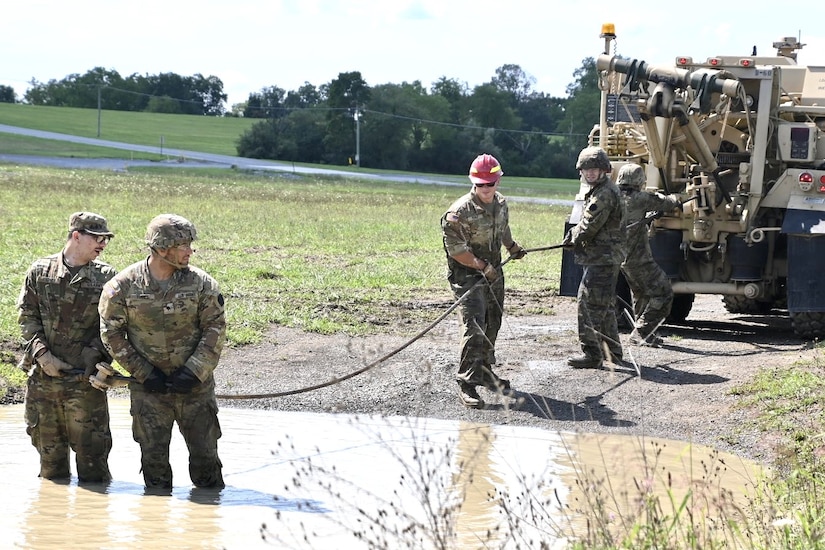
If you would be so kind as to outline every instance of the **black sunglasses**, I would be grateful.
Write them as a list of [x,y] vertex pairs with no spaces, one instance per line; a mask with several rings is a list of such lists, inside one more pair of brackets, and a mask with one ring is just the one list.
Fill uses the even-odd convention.
[[493,182],[489,183],[478,183],[474,184],[476,188],[477,187],[493,187],[498,183],[496,182]]
[[113,237],[106,235],[97,235],[83,231],[81,232],[84,234],[90,236],[95,239],[95,241],[99,244],[108,243],[111,239]]

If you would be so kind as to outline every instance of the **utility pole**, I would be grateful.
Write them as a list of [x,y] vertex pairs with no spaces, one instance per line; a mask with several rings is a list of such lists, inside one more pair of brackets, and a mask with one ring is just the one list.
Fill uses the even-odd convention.
[[101,134],[101,88],[99,85],[97,88],[97,116],[98,114],[97,121],[97,138],[100,138]]
[[357,105],[356,106],[353,115],[354,119],[356,123],[356,144],[355,163],[357,167],[360,167],[360,120],[361,114]]

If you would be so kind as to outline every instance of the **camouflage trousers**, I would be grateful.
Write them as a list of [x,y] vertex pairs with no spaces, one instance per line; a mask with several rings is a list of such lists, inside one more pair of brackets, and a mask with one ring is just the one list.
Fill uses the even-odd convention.
[[[619,337],[615,310],[616,296],[616,286],[620,269],[619,265],[585,265],[583,269],[583,274],[578,291],[578,331],[581,348],[586,356],[593,359],[606,359],[621,360],[624,355]],[[612,357],[607,357],[607,350]]]
[[457,300],[467,293],[472,292],[462,302],[459,307],[461,330],[460,357],[457,380],[476,385],[482,385],[484,380],[483,367],[496,364],[495,347],[496,339],[502,324],[504,300],[504,276],[492,283],[483,282],[471,291],[470,289],[480,280],[477,276],[458,284],[454,283],[450,286]]
[[107,397],[106,393],[93,388],[88,381],[77,375],[60,378],[51,378],[37,366],[28,379],[25,403],[25,417],[28,435],[40,456],[40,477],[48,479],[70,478],[70,449],[74,451],[78,480],[84,482],[108,482],[111,478],[107,462],[112,445]]
[[635,319],[634,324],[637,331],[641,336],[646,338],[660,326],[669,314],[673,300],[673,292],[671,282],[665,273],[652,257],[645,261],[622,265],[622,271],[632,292]]
[[131,409],[133,438],[141,447],[141,466],[146,487],[150,489],[172,489],[172,471],[169,459],[173,425],[176,421],[189,451],[189,477],[196,487],[223,488],[222,465],[218,455],[217,442],[222,435],[218,419],[218,407],[214,392],[214,379],[210,379],[187,394],[167,393],[147,393],[139,383],[130,383]]

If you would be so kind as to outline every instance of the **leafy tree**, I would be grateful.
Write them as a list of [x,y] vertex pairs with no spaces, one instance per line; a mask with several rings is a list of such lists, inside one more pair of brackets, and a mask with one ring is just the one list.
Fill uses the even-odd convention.
[[499,90],[508,94],[512,97],[514,105],[528,97],[537,79],[525,73],[519,65],[509,64],[505,64],[497,69],[491,83]]
[[451,79],[443,76],[431,86],[431,90],[432,94],[440,96],[447,100],[450,106],[450,115],[446,122],[454,123],[458,123],[464,118],[464,114],[468,108],[466,104],[469,93],[468,86],[453,79]]
[[5,103],[16,103],[16,95],[13,87],[4,85],[0,85],[0,102]]
[[360,114],[362,107],[370,100],[370,89],[359,71],[344,73],[339,73],[338,77],[330,82],[324,90],[327,98],[326,103],[329,109],[327,117],[327,125],[324,142],[325,154],[324,161],[333,164],[341,164],[355,155],[356,132],[354,115]]
[[557,133],[566,134],[566,139],[560,142],[555,150],[555,158],[554,163],[560,163],[561,159],[566,157],[567,169],[556,168],[557,177],[576,177],[575,162],[579,151],[588,144],[587,136],[599,122],[600,101],[601,93],[598,85],[599,77],[594,58],[590,57],[582,60],[582,66],[572,73],[576,81],[567,86],[566,90],[568,97],[564,105],[565,115],[556,128]]
[[316,106],[322,102],[322,94],[316,87],[308,82],[306,82],[296,91],[291,91],[287,93],[283,102],[285,107],[292,109],[304,108]]
[[251,158],[268,159],[277,159],[279,140],[278,121],[271,119],[264,119],[254,125],[242,134],[238,140],[236,148],[239,156]]
[[[24,97],[28,103],[36,105],[66,106],[85,108],[97,108],[99,95],[104,109],[140,111],[147,109],[152,97],[173,99],[179,103],[178,112],[189,114],[220,115],[225,111],[223,105],[227,97],[223,90],[223,84],[216,76],[204,77],[198,73],[192,77],[185,77],[172,73],[142,76],[134,74],[124,79],[115,71],[97,67],[82,75],[72,74],[59,81],[54,79],[43,84],[33,79]],[[157,101],[152,108],[157,108]]]
[[325,112],[319,109],[308,108],[291,111],[280,126],[281,133],[284,144],[281,148],[279,159],[299,162],[318,163],[324,158],[324,140],[326,125]]
[[271,86],[262,89],[259,93],[253,93],[249,95],[243,116],[249,118],[275,118],[287,115],[284,109],[284,99],[286,95],[286,91],[279,87],[275,86]]
[[574,71],[575,81],[566,87],[568,98],[565,104],[565,115],[557,128],[561,132],[577,135],[581,140],[581,147],[587,146],[586,137],[599,120],[600,98],[600,91],[598,85],[598,71],[593,57],[583,59],[582,66]]

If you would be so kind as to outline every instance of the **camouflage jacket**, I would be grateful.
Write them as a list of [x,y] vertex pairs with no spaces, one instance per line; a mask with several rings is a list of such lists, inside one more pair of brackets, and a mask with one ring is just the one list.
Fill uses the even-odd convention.
[[478,200],[473,193],[468,193],[453,203],[441,219],[443,246],[447,256],[448,279],[453,283],[471,276],[478,276],[479,272],[457,262],[452,256],[467,251],[495,266],[501,263],[501,247],[510,248],[514,243],[509,225],[509,209],[505,198],[497,192],[492,203],[485,204]]
[[603,180],[594,185],[586,195],[581,219],[571,230],[571,241],[573,245],[575,262],[580,265],[619,265],[624,261],[626,241],[625,224],[625,208],[618,187],[606,176]]
[[175,271],[165,291],[149,274],[148,258],[128,267],[105,285],[99,304],[101,337],[114,359],[141,382],[149,375],[154,366],[169,375],[180,367],[187,366],[203,383],[210,378],[219,361],[225,338],[224,300],[216,281],[202,270],[192,266]]
[[92,347],[106,354],[99,333],[98,304],[104,284],[116,275],[116,269],[104,262],[95,260],[84,266],[73,276],[64,264],[62,252],[35,261],[26,274],[17,303],[18,321],[26,346],[23,364],[30,365],[32,358],[47,350],[73,366],[81,368],[80,354],[84,347]]
[[636,263],[644,263],[653,258],[648,237],[648,225],[645,219],[647,213],[653,211],[669,212],[679,207],[680,203],[679,199],[673,196],[667,196],[660,193],[654,193],[633,189],[622,188],[621,190],[627,213],[627,256],[623,265],[632,265]]

